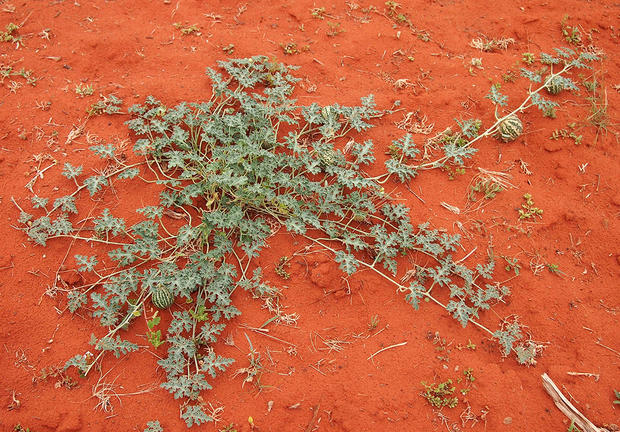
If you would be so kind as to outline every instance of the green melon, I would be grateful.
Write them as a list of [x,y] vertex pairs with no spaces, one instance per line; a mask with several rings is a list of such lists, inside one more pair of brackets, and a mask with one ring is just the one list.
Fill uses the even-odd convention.
[[503,141],[506,142],[514,141],[516,139],[520,136],[523,130],[523,126],[521,120],[515,115],[511,115],[500,123],[498,126],[498,138]]
[[[548,93],[555,95],[559,93],[563,90],[564,90],[564,86],[562,82],[558,79],[556,78],[557,79],[553,79],[546,84],[545,89],[546,89]],[[546,80],[550,78],[548,77],[547,76]]]
[[160,309],[167,309],[172,305],[174,301],[174,297],[172,293],[165,287],[159,287],[152,292],[151,298],[153,305]]

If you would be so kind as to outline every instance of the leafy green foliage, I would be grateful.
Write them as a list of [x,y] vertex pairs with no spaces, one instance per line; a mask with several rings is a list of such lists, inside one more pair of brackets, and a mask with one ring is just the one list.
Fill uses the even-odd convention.
[[86,374],[89,368],[88,359],[87,355],[78,355],[80,354],[74,356],[65,363],[64,368],[66,370],[71,367],[75,367],[81,374]]
[[447,381],[437,384],[433,383],[431,384],[422,383],[425,389],[422,395],[433,407],[440,408],[444,407],[453,408],[457,406],[458,402],[458,397],[454,395],[456,389],[453,385],[452,380],[448,379]]
[[[471,144],[492,133],[492,127],[481,133],[481,122],[476,119],[457,121],[458,130],[442,133],[435,142],[443,155],[430,163],[409,133],[391,143],[385,174],[373,178],[362,170],[375,161],[372,141],[357,142],[358,135],[371,127],[371,120],[390,112],[377,110],[372,95],[361,99],[360,106],[298,106],[291,97],[297,80],[289,67],[260,56],[219,62],[219,70],[209,68],[206,72],[213,84],[210,100],[168,106],[153,97],[129,108],[130,119],[126,124],[136,137],[134,150],[148,168],[141,175],[137,164],[130,165],[111,144],[90,147],[105,167],[78,183],[83,168],[65,164],[62,174],[76,186],[75,192],[54,200],[54,208],[46,212],[47,198],[33,197],[33,207],[44,214],[37,218],[24,211],[19,216],[25,232],[36,244],[45,245],[50,238],[63,237],[108,245],[104,269],[95,255],[75,255],[77,269],[93,280],[88,286],[69,291],[67,307],[72,313],[87,306],[105,329],[103,336],[91,338],[97,357],[75,356],[65,364],[86,374],[106,352],[118,357],[138,350],[138,343],[120,338],[119,331],[130,328],[133,321],[153,299],[153,294],[163,289],[176,299],[168,310],[160,312],[173,316],[167,329],[159,329],[159,316],[148,319],[146,340],[156,348],[165,346],[166,354],[157,362],[167,376],[161,385],[177,399],[184,399],[182,415],[188,426],[213,421],[198,403],[201,393],[211,388],[210,380],[229,367],[234,360],[217,355],[214,348],[229,322],[241,313],[232,303],[231,294],[240,287],[259,299],[277,299],[279,291],[265,281],[255,262],[277,225],[331,254],[349,278],[361,269],[375,272],[397,288],[416,310],[427,300],[444,308],[463,328],[473,321],[497,340],[506,356],[514,351],[519,361],[526,364],[538,353],[527,342],[518,322],[507,320],[495,333],[478,323],[479,315],[509,294],[509,289],[490,282],[495,263],[469,267],[451,257],[460,247],[460,237],[412,221],[410,209],[388,196],[381,185],[391,180],[410,181],[422,170],[453,164],[460,166],[477,151]],[[91,197],[121,179],[133,179],[160,187],[159,201],[137,209],[139,221],[131,225],[105,207],[100,214],[83,219],[75,229],[68,218],[78,211],[75,202],[87,189]],[[488,96],[497,108],[507,106],[507,98],[494,87]],[[556,52],[560,63],[579,67],[568,51]],[[535,92],[527,100],[535,105],[552,106]],[[410,270],[410,262],[423,263]]]
[[522,338],[523,335],[521,330],[521,326],[516,319],[511,322],[505,322],[502,328],[494,332],[493,336],[494,336],[502,347],[504,355],[509,355],[516,341]]
[[[521,68],[521,75],[529,81],[530,86],[522,103],[514,108],[508,109],[509,103],[508,97],[500,91],[499,84],[492,85],[486,97],[495,107],[495,123],[483,129],[480,119],[470,119],[463,121],[456,121],[459,131],[448,128],[435,137],[428,140],[421,155],[406,155],[394,142],[389,148],[390,157],[385,163],[388,174],[374,178],[381,183],[385,182],[390,176],[395,175],[403,182],[407,182],[416,176],[423,170],[442,168],[450,173],[463,171],[465,160],[472,157],[478,151],[473,145],[485,137],[494,136],[499,137],[503,136],[497,133],[503,121],[510,118],[518,118],[519,114],[533,107],[537,107],[545,117],[555,118],[558,103],[541,95],[544,90],[552,87],[564,90],[578,91],[578,87],[567,74],[573,69],[591,68],[590,63],[600,58],[589,52],[578,53],[570,48],[556,48],[554,54],[541,53],[540,58],[543,68]],[[431,159],[432,148],[442,153],[434,160]],[[526,63],[530,66],[534,66],[535,58],[531,55]],[[499,115],[502,110],[509,111],[504,115]],[[441,148],[438,143],[444,144]]]
[[140,171],[138,167],[135,167],[126,169],[125,170],[118,174],[118,178],[121,179],[132,179],[139,175]]
[[499,106],[506,106],[507,104],[508,97],[499,92],[499,87],[496,85],[492,85],[489,93],[486,97],[491,100],[492,103]]

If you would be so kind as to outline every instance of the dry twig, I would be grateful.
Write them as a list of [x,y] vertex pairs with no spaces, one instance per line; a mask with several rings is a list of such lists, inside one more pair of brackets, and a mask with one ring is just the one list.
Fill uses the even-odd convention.
[[605,428],[600,428],[596,426],[591,422],[573,406],[571,402],[566,398],[547,374],[545,372],[542,376],[543,386],[554,402],[557,408],[565,415],[583,432],[609,432],[609,430]]

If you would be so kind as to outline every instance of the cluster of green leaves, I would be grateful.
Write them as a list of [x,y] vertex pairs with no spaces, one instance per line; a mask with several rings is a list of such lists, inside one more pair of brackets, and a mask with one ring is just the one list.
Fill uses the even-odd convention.
[[453,384],[452,380],[448,379],[447,381],[437,384],[434,383],[430,384],[422,383],[425,389],[422,395],[433,407],[440,408],[446,407],[453,408],[458,405],[458,397],[454,395],[456,388]]
[[471,186],[468,198],[471,201],[476,201],[477,194],[481,194],[483,198],[489,200],[494,198],[500,192],[504,190],[503,186],[489,179],[480,179],[472,186]]
[[[578,91],[579,87],[576,84],[566,73],[573,69],[587,69],[591,68],[588,63],[599,60],[599,57],[588,52],[577,53],[574,49],[566,48],[554,48],[555,54],[541,53],[539,57],[543,68],[536,70],[525,68],[521,68],[521,75],[529,80],[531,84],[528,92],[528,96],[518,109],[520,113],[531,107],[535,106],[542,112],[544,116],[555,118],[555,109],[558,105],[558,103],[542,96],[541,95],[542,91],[548,88],[552,83],[559,85],[562,89],[570,91]],[[490,97],[494,104],[498,105],[498,99]],[[498,97],[505,98],[504,101],[507,101],[507,97],[500,94]],[[536,88],[531,87],[540,84],[542,84]]]
[[561,30],[564,37],[567,42],[574,45],[578,45],[582,44],[582,34],[578,26],[571,26],[567,24],[569,17],[566,13],[563,17],[561,21]]
[[0,65],[0,83],[4,82],[5,77],[6,78],[19,76],[25,79],[26,83],[32,86],[36,86],[36,84],[39,79],[33,75],[33,71],[23,68],[16,70],[10,65],[6,65],[2,64],[4,65]]
[[[75,191],[50,203],[48,197],[33,197],[32,206],[45,214],[37,218],[22,210],[20,220],[27,235],[40,246],[57,237],[102,244],[96,255],[75,255],[76,268],[91,282],[68,292],[68,310],[88,308],[106,330],[102,337],[91,336],[95,354],[76,355],[66,363],[86,375],[106,352],[118,357],[138,349],[138,344],[122,338],[120,332],[128,329],[157,289],[166,288],[177,300],[171,309],[172,318],[164,339],[153,318],[148,323],[151,343],[167,346],[167,355],[158,362],[167,375],[162,387],[183,401],[181,416],[189,426],[213,421],[200,404],[200,393],[211,388],[209,381],[233,362],[217,354],[214,348],[227,322],[241,313],[232,303],[232,294],[238,287],[260,298],[271,297],[278,291],[263,281],[261,270],[253,262],[272,234],[274,222],[332,254],[347,276],[367,268],[394,284],[416,310],[424,299],[441,306],[464,327],[470,322],[497,338],[505,354],[523,352],[517,360],[529,365],[520,324],[493,332],[478,322],[479,314],[510,294],[508,288],[492,282],[493,262],[471,268],[453,259],[461,238],[432,228],[428,222],[413,224],[408,207],[393,202],[380,186],[394,173],[402,182],[412,179],[417,171],[405,162],[419,154],[409,134],[393,142],[395,156],[386,161],[387,175],[381,178],[371,178],[363,171],[375,161],[372,140],[357,140],[371,125],[370,121],[386,113],[376,109],[372,95],[362,98],[360,106],[322,105],[298,106],[291,97],[297,79],[291,73],[293,69],[260,56],[219,62],[220,70],[206,69],[212,84],[212,96],[208,101],[167,106],[153,97],[128,109],[133,118],[126,123],[136,136],[134,151],[145,160],[130,165],[111,143],[90,147],[106,167],[87,177],[82,166],[64,165],[63,175],[75,185]],[[75,226],[76,200],[85,188],[94,197],[119,180],[135,178],[161,187],[158,203],[136,210],[144,219],[130,226],[107,208]],[[459,136],[444,140],[445,159],[461,163],[475,151],[466,140],[478,136],[479,122],[472,120],[459,123]],[[405,266],[407,256],[420,263],[405,284],[395,279],[411,268]],[[176,214],[182,223],[171,222],[167,214]]]
[[525,202],[520,206],[522,207],[518,210],[519,216],[519,220],[523,220],[527,219],[528,220],[533,219],[537,216],[542,218],[543,210],[534,206],[534,202],[531,194],[527,193],[523,195],[523,199]]
[[14,23],[10,22],[5,26],[5,30],[0,32],[0,42],[17,42],[22,38],[15,35],[15,32],[21,27]]

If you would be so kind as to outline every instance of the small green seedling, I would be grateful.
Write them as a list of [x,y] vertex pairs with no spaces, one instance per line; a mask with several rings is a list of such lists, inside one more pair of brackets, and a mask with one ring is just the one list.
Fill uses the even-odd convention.
[[197,24],[189,25],[184,25],[180,23],[177,22],[172,25],[177,29],[184,35],[190,35],[195,33],[196,35],[200,35],[200,28]]
[[555,140],[566,138],[572,139],[575,145],[581,144],[583,138],[581,135],[577,135],[574,131],[577,126],[576,122],[567,123],[567,127],[564,129],[557,129],[552,132],[550,139]]
[[329,37],[334,37],[341,33],[345,32],[344,31],[341,27],[340,23],[329,22],[327,23],[329,30],[328,28],[327,35]]
[[94,89],[92,85],[85,85],[78,84],[75,88],[75,93],[81,97],[90,96],[94,93]]
[[582,36],[581,32],[577,26],[569,26],[567,23],[569,16],[565,14],[561,22],[561,30],[564,37],[567,42],[574,45],[580,45],[582,42]]
[[289,42],[289,43],[283,44],[280,45],[285,55],[292,55],[300,53],[295,42]]
[[453,385],[451,378],[446,381],[438,384],[433,383],[429,385],[424,382],[420,383],[426,388],[422,395],[433,407],[440,408],[444,407],[453,408],[457,406],[458,402],[458,398],[454,394],[456,389]]
[[535,56],[534,54],[529,52],[526,52],[522,54],[522,62],[528,65],[530,65],[534,63],[535,61]]
[[473,202],[477,200],[476,197],[478,193],[482,193],[485,200],[490,200],[496,197],[497,193],[501,192],[504,189],[502,185],[489,179],[479,179],[470,189],[469,200]]
[[36,82],[38,81],[38,78],[34,77],[32,70],[28,70],[24,68],[20,68],[18,71],[14,70],[12,66],[8,65],[2,65],[0,68],[0,83],[4,82],[4,79],[9,78],[13,76],[18,76],[24,78],[26,81],[26,83],[32,86],[36,86]]
[[286,256],[282,256],[279,260],[274,269],[275,273],[284,279],[288,279],[292,276],[288,273],[287,268],[290,268],[290,257]]
[[373,315],[375,316],[372,316],[369,323],[368,324],[368,331],[372,331],[376,329],[378,327],[379,321],[379,316],[377,315]]
[[195,310],[190,310],[189,312],[193,319],[198,322],[203,322],[208,320],[209,318],[205,305],[201,305]]
[[534,206],[534,203],[531,194],[527,193],[522,196],[526,203],[521,205],[522,209],[519,209],[519,220],[529,219],[533,219],[537,216],[542,218],[543,210],[538,208]]
[[5,31],[0,31],[0,42],[18,42],[22,38],[15,35],[15,32],[21,27],[18,25],[11,22],[5,26]]
[[466,368],[463,373],[467,380],[472,383],[475,381],[475,378],[473,374],[473,368]]
[[155,327],[159,324],[161,319],[156,311],[151,320],[147,320],[147,326],[149,330],[147,333],[147,338],[149,342],[155,348],[157,348],[165,343],[161,338],[161,330],[153,331],[154,327]]
[[263,370],[260,353],[254,349],[252,344],[246,333],[246,338],[248,341],[250,350],[248,354],[249,366],[243,368],[239,368],[233,375],[234,378],[238,375],[245,375],[242,384],[242,388],[247,383],[253,383],[258,390],[262,389],[261,379]]
[[313,17],[314,18],[323,20],[324,19],[326,15],[326,11],[325,7],[315,7],[310,10],[312,18]]
[[564,275],[564,274],[559,268],[559,264],[547,263],[546,266],[549,271],[554,274],[559,275]]
[[476,349],[476,344],[475,344],[470,340],[468,338],[468,342],[466,345],[462,345],[460,344],[455,347],[460,351],[461,351],[464,349],[475,351]]
[[399,10],[401,7],[400,3],[393,1],[385,1],[385,5],[387,9],[387,16],[391,18],[396,24],[403,25],[407,25],[411,26],[411,23],[409,19],[406,14],[399,12]]
[[506,261],[506,265],[505,267],[506,271],[514,271],[515,275],[515,276],[519,276],[521,267],[518,258],[512,258],[505,256],[500,256]]

